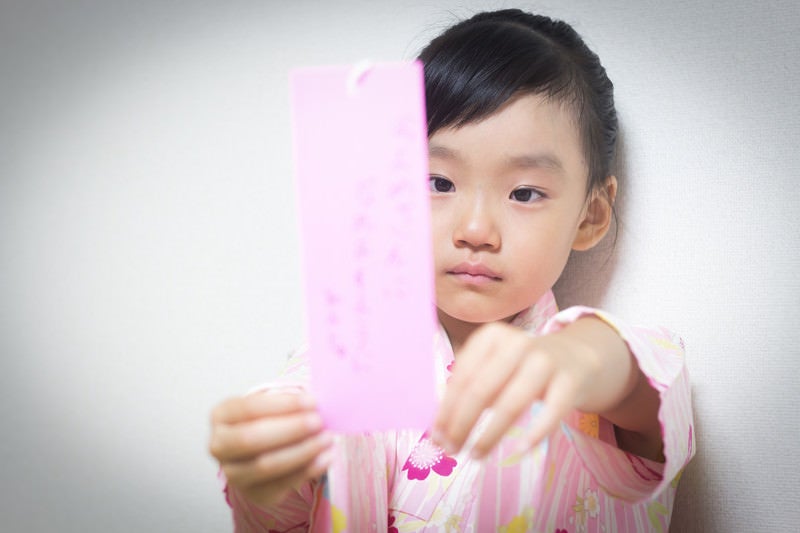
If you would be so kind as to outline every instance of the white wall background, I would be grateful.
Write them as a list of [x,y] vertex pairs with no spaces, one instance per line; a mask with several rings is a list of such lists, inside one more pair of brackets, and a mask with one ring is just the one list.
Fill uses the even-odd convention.
[[[205,450],[210,406],[274,374],[286,353],[302,339],[302,312],[290,153],[287,70],[296,65],[410,58],[438,30],[478,9],[515,6],[510,2],[393,1],[57,2],[0,2],[0,480],[0,530],[12,532],[214,532],[230,530],[229,516],[215,479],[216,467]],[[795,1],[763,2],[554,1],[519,4],[570,21],[602,58],[615,84],[623,132],[621,228],[618,247],[576,258],[559,289],[562,303],[587,302],[640,322],[666,325],[684,334],[694,386],[699,453],[682,482],[672,530],[680,532],[797,530],[800,417],[797,410],[800,343],[795,317],[800,295],[799,173],[800,9]]]

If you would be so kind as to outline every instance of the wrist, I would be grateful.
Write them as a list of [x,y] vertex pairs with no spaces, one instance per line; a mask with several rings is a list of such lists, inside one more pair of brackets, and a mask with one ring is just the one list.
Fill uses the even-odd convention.
[[627,345],[615,328],[597,316],[584,316],[564,327],[561,331],[570,337],[576,345],[575,351],[580,354],[580,364],[585,365],[587,372],[587,382],[586,393],[576,407],[580,411],[600,414],[613,409],[635,389],[637,381],[637,367]]

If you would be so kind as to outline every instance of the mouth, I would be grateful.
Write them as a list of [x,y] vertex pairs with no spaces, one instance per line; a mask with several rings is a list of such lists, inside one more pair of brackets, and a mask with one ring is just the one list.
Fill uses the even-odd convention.
[[476,263],[468,263],[464,262],[447,271],[447,274],[463,282],[471,284],[481,284],[502,281],[502,277],[498,274],[482,264]]

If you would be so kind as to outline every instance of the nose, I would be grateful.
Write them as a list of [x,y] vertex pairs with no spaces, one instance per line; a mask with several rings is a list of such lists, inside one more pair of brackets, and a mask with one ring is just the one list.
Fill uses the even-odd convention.
[[501,237],[496,218],[492,212],[491,207],[482,194],[475,194],[470,196],[462,197],[453,234],[453,244],[457,247],[467,247],[479,250],[488,250],[499,249],[501,242]]

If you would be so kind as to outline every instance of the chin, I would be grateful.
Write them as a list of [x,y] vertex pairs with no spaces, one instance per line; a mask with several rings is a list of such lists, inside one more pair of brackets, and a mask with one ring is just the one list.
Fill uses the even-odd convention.
[[471,324],[481,324],[506,320],[517,315],[520,311],[529,307],[525,298],[511,298],[509,294],[486,294],[476,291],[466,291],[462,290],[454,291],[449,290],[445,287],[438,287],[436,304],[439,312],[444,314],[452,319]]
[[[509,315],[498,311],[493,313],[486,309],[482,309],[478,306],[471,307],[461,306],[458,307],[442,306],[437,308],[440,314],[444,314],[451,318],[462,322],[476,324],[481,324],[505,320]],[[516,313],[511,313],[512,316]]]

